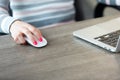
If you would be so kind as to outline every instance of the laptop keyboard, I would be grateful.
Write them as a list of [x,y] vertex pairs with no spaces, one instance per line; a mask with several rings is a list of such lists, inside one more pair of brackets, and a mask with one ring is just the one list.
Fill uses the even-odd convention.
[[95,39],[107,44],[112,46],[115,47],[116,47],[118,39],[120,34],[120,30],[117,31],[104,35],[94,38]]

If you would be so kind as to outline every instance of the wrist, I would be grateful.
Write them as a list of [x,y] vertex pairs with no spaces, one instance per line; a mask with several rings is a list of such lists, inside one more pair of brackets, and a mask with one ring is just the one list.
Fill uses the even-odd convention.
[[16,25],[13,24],[17,24],[15,23],[21,20],[16,19],[18,20],[14,20],[11,24],[9,28],[9,32],[11,35],[11,28]]

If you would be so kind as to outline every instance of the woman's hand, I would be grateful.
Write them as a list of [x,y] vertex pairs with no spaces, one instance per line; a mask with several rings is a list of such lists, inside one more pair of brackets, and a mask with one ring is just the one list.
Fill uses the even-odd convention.
[[21,44],[25,44],[26,42],[24,37],[28,37],[33,43],[34,44],[36,45],[37,44],[36,39],[36,38],[40,41],[42,41],[42,36],[40,30],[29,24],[21,21],[16,21],[11,25],[10,29],[11,35],[16,43]]

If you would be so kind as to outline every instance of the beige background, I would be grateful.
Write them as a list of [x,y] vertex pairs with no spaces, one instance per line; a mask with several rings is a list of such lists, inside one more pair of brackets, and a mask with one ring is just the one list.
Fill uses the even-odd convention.
[[[93,15],[94,9],[97,4],[96,0],[80,0],[82,8],[83,13],[84,15],[84,19],[89,19],[93,18]],[[110,8],[106,8],[105,10],[105,14],[104,12],[105,16],[109,16],[119,14],[119,11],[115,9],[108,7]]]

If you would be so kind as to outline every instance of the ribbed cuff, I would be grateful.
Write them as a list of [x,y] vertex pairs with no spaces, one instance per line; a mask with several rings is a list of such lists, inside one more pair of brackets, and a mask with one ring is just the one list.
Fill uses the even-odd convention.
[[9,29],[11,25],[14,21],[19,20],[12,17],[7,17],[2,21],[1,28],[3,32],[8,34],[9,33],[10,33]]

